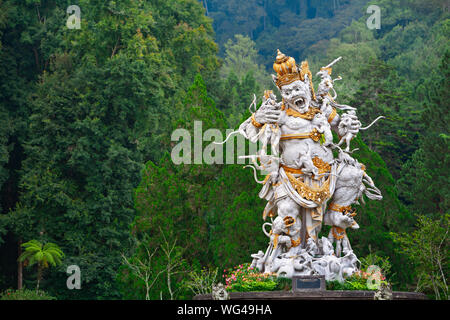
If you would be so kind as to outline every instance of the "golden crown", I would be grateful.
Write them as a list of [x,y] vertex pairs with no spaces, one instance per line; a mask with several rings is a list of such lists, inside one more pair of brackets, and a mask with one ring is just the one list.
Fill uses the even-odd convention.
[[298,80],[305,81],[305,75],[308,75],[312,97],[316,99],[313,86],[312,81],[312,74],[309,68],[308,63],[306,60],[301,63],[300,70],[299,69],[294,58],[293,57],[289,57],[284,54],[277,48],[277,55],[276,60],[273,65],[273,70],[277,73],[276,84],[278,88],[291,83]]

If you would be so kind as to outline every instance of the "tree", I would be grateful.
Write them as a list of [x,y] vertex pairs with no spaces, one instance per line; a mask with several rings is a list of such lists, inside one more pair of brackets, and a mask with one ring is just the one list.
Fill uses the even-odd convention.
[[39,286],[43,275],[43,271],[50,266],[56,266],[61,264],[64,257],[64,253],[61,250],[58,245],[49,242],[45,244],[43,244],[37,240],[31,240],[21,245],[25,249],[21,256],[17,259],[21,262],[25,262],[25,265],[30,267],[36,264],[37,266],[37,282],[36,291],[39,291]]
[[450,268],[448,259],[448,255],[450,242],[448,238],[448,234],[450,227],[450,214],[446,214],[440,219],[433,220],[423,215],[418,215],[416,228],[412,233],[392,233],[394,240],[398,246],[398,253],[406,255],[414,267],[416,277],[415,279],[417,284],[416,291],[423,291],[427,292],[431,291],[436,299],[448,300],[449,296],[448,284],[447,284]]
[[450,207],[449,194],[450,193],[448,181],[450,162],[449,152],[450,142],[450,135],[449,128],[450,116],[448,112],[449,108],[449,95],[448,88],[450,85],[450,51],[447,51],[442,60],[439,74],[436,74],[427,84],[427,96],[424,102],[421,120],[427,126],[420,140],[419,149],[415,152],[410,160],[403,165],[402,172],[402,177],[398,183],[401,195],[407,203],[412,211],[418,214],[427,214],[435,217],[439,217],[449,212]]
[[134,256],[128,259],[122,252],[122,259],[126,266],[132,273],[135,277],[144,282],[145,288],[145,299],[150,301],[150,291],[160,275],[164,272],[161,270],[155,274],[154,267],[152,264],[152,259],[158,249],[157,247],[151,252],[149,248],[144,245],[138,245],[138,248],[144,251],[144,253],[138,256]]
[[[174,300],[177,290],[174,291],[172,281],[173,281],[173,277],[182,272],[181,269],[184,263],[184,259],[182,257],[183,253],[183,249],[177,245],[177,239],[173,235],[168,239],[162,230],[160,229],[163,238],[163,242],[161,245],[161,250],[163,251],[166,265],[165,268],[167,288],[169,293],[170,300]],[[180,291],[181,287],[178,288]],[[161,296],[162,299],[162,293]]]
[[225,56],[224,63],[220,71],[223,78],[227,78],[232,71],[240,81],[250,72],[253,72],[256,81],[262,85],[267,84],[270,80],[270,78],[263,67],[258,64],[258,53],[255,47],[255,43],[247,36],[244,36],[240,34],[236,34],[233,39],[229,39],[225,45]]
[[[222,165],[192,164],[174,164],[170,155],[166,153],[157,164],[150,161],[146,163],[142,176],[141,181],[135,191],[134,201],[137,214],[131,226],[131,232],[138,239],[147,239],[145,244],[151,247],[158,247],[162,244],[166,244],[155,257],[156,269],[165,271],[167,282],[159,278],[150,295],[152,299],[159,298],[161,294],[173,298],[180,285],[178,280],[175,284],[172,279],[175,275],[179,278],[184,275],[173,272],[179,261],[184,259],[194,268],[208,263],[208,252],[205,248],[208,238],[206,218],[207,199],[203,196],[207,183],[215,178]],[[194,137],[194,120],[202,123],[202,131],[215,128],[224,130],[226,126],[224,116],[215,106],[214,102],[209,96],[203,78],[197,74],[185,97],[182,110],[177,114],[178,120],[174,122],[174,129],[178,128],[187,130],[192,138]],[[203,141],[201,145],[201,153],[210,142]],[[177,237],[177,244],[167,241],[173,237]],[[124,288],[124,296],[130,294],[128,288]],[[164,225],[164,234],[159,228]],[[190,139],[189,145],[193,145]]]
[[362,67],[358,76],[359,80],[359,87],[353,98],[349,104],[358,109],[358,114],[364,126],[368,124],[379,115],[384,115],[387,119],[378,123],[372,127],[362,135],[364,142],[373,150],[379,153],[388,166],[394,177],[398,178],[402,163],[410,157],[417,147],[414,142],[418,137],[418,133],[422,128],[417,116],[420,112],[417,102],[409,99],[410,93],[408,89],[402,88],[401,84],[404,80],[397,74],[393,67],[379,60],[370,60],[367,64]]

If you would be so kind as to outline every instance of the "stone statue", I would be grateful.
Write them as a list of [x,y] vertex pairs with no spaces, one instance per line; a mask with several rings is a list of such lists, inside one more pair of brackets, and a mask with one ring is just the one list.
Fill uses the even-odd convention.
[[[253,102],[254,108],[253,115],[240,125],[238,132],[252,142],[260,141],[264,147],[255,155],[245,157],[253,160],[256,181],[264,185],[258,196],[268,201],[263,214],[263,218],[271,217],[272,223],[264,223],[263,230],[269,238],[269,245],[265,252],[261,251],[252,255],[253,259],[252,266],[257,267],[261,272],[272,273],[289,277],[300,275],[314,274],[325,275],[327,280],[342,279],[358,270],[358,260],[351,248],[346,232],[347,228],[358,229],[359,226],[354,219],[356,213],[351,206],[361,200],[364,204],[363,193],[370,199],[381,200],[381,194],[365,171],[365,167],[351,156],[350,147],[351,140],[360,130],[369,128],[378,118],[367,127],[363,129],[356,113],[356,108],[335,102],[337,95],[333,87],[333,82],[343,78],[331,79],[331,66],[342,58],[340,57],[318,72],[321,79],[316,96],[313,85],[312,75],[306,60],[297,66],[294,58],[286,56],[278,50],[276,60],[273,66],[276,73],[272,78],[282,98],[280,103],[272,92],[266,90],[260,107],[256,110],[256,98]],[[323,223],[332,226],[329,236],[317,239]],[[268,169],[269,173],[263,181],[259,181],[256,176],[256,170]],[[332,129],[342,138],[338,145],[333,144]],[[332,150],[339,149],[339,156],[334,158]],[[267,154],[267,143],[271,143],[271,155]],[[344,151],[339,146],[345,141],[347,145]],[[265,229],[268,225],[273,229],[269,232]],[[256,158],[260,161],[261,165],[256,164]]]
[[389,283],[382,282],[377,290],[374,295],[374,300],[393,300],[393,295],[391,287]]
[[229,300],[229,295],[224,286],[222,283],[218,283],[217,285],[213,285],[212,288],[212,296],[213,300]]

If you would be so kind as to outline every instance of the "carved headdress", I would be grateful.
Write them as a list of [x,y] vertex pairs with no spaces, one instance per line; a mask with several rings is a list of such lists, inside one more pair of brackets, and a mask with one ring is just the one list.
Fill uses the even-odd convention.
[[273,65],[273,69],[277,74],[276,78],[274,79],[277,86],[280,90],[282,86],[287,85],[297,80],[304,81],[307,74],[308,78],[311,92],[311,95],[314,100],[316,99],[312,82],[312,74],[309,68],[308,63],[306,60],[302,62],[300,68],[296,64],[295,59],[291,57],[285,55],[277,48],[277,55],[276,60]]

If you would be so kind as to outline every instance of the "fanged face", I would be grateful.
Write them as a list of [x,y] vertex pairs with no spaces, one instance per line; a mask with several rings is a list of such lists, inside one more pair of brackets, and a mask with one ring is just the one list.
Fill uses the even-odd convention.
[[304,113],[308,111],[310,105],[311,99],[311,95],[309,85],[302,81],[298,80],[288,85],[281,86],[281,95],[288,107],[292,108],[300,112],[300,113]]

